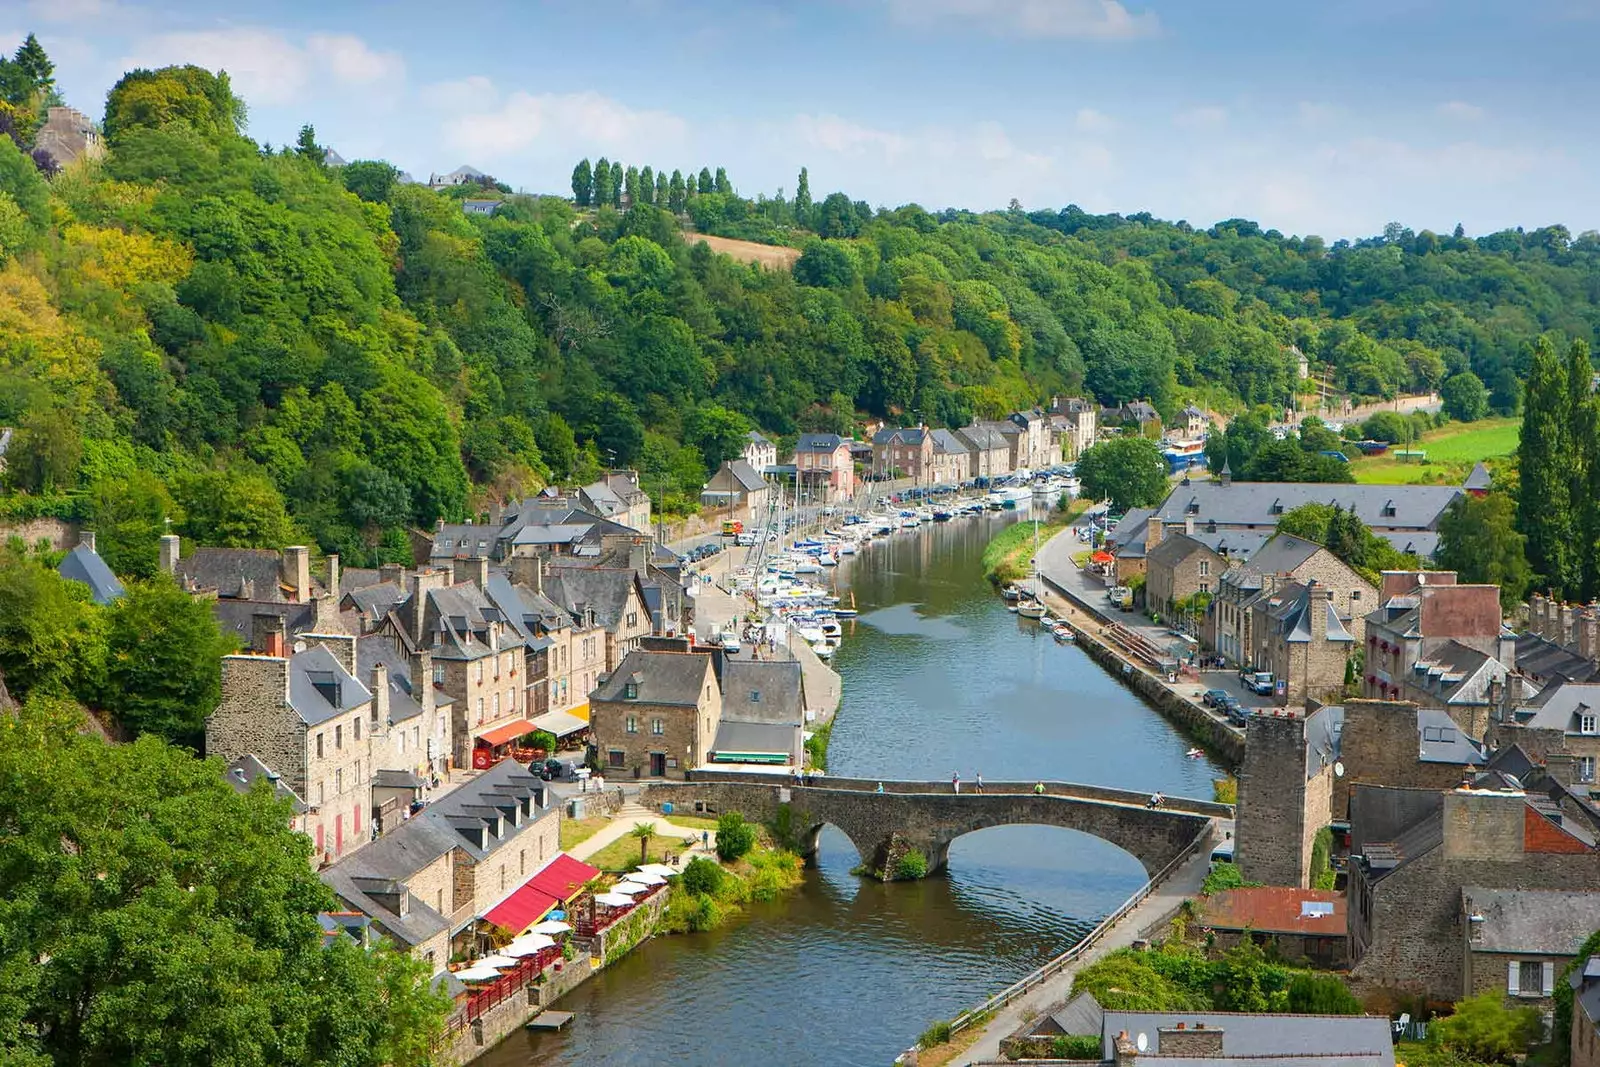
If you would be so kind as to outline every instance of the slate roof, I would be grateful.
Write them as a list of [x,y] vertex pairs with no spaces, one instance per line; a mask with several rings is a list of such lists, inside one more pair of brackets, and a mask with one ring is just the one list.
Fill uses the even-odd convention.
[[1323,546],[1303,538],[1287,533],[1276,533],[1269,538],[1256,553],[1252,555],[1249,564],[1250,569],[1260,574],[1291,575],[1313,557]]
[[1313,612],[1321,611],[1325,614],[1326,640],[1332,642],[1354,642],[1354,637],[1344,626],[1332,601],[1312,596],[1313,588],[1320,592],[1324,587],[1291,582],[1279,590],[1274,597],[1280,601],[1276,607],[1269,607],[1268,614],[1279,634],[1287,643],[1302,644],[1313,640]]
[[1195,554],[1204,552],[1216,555],[1215,551],[1201,541],[1180,532],[1163,538],[1161,542],[1146,552],[1146,557],[1149,562],[1174,567]]
[[283,620],[285,636],[289,637],[316,630],[316,604],[219,598],[211,601],[212,614],[222,629],[233,632],[240,638],[241,647],[249,648],[254,635],[255,618],[259,615],[272,615]]
[[967,454],[970,449],[952,431],[940,428],[932,431],[934,450],[936,454]]
[[65,556],[58,568],[58,572],[62,578],[83,583],[89,587],[92,599],[98,604],[106,605],[126,594],[124,587],[101,557],[86,544],[79,544]]
[[[495,653],[489,642],[493,625],[504,620],[500,610],[471,582],[425,590],[422,594],[422,603],[418,605],[416,596],[410,596],[393,610],[392,615],[401,631],[412,638],[420,631],[423,635],[421,644],[437,659],[472,661]],[[423,612],[421,631],[415,623],[417,611]],[[511,641],[517,640],[513,629]],[[501,647],[511,647],[503,641]]]
[[1401,486],[1324,483],[1297,483],[1196,481],[1174,489],[1156,512],[1165,522],[1182,523],[1187,515],[1194,515],[1198,523],[1215,521],[1220,525],[1251,526],[1275,526],[1282,514],[1306,503],[1336,504],[1355,512],[1362,521],[1373,529],[1433,530],[1442,512],[1462,491],[1459,487],[1415,485]]
[[[1370,1062],[1394,1066],[1390,1020],[1383,1016],[1338,1016],[1243,1014],[1212,1012],[1137,1012],[1106,1010],[1102,1029],[1103,1061],[1113,1061],[1117,1033],[1147,1034],[1149,1045],[1145,1057],[1160,1056],[1160,1030],[1174,1028],[1181,1022],[1191,1029],[1198,1024],[1223,1031],[1223,1055],[1226,1059],[1269,1057],[1275,1062],[1294,1061],[1324,1062],[1331,1059],[1346,1067],[1365,1067]],[[1218,1058],[1161,1056],[1161,1067],[1183,1063],[1216,1063]]]
[[1508,889],[1464,887],[1461,891],[1463,911],[1466,916],[1482,916],[1483,922],[1469,922],[1475,935],[1469,942],[1470,951],[1535,955],[1573,956],[1590,933],[1600,927],[1600,891]]
[[289,664],[289,703],[307,726],[315,726],[367,704],[372,699],[368,688],[348,673],[333,654],[324,646],[319,644],[291,656]]
[[1380,880],[1406,864],[1426,855],[1442,844],[1444,836],[1443,813],[1443,793],[1435,790],[1389,789],[1358,785],[1351,795],[1352,855],[1362,857],[1374,882]]
[[225,779],[239,793],[248,793],[256,780],[264,777],[271,783],[274,794],[279,798],[289,800],[295,814],[304,814],[308,809],[306,804],[291,787],[286,784],[279,775],[255,755],[247,754],[229,763],[225,771]]
[[357,672],[370,683],[372,668],[380,664],[386,668],[388,679],[389,719],[391,723],[405,722],[422,714],[423,708],[418,698],[421,694],[414,693],[410,676],[411,666],[408,656],[389,635],[379,633],[357,639]]
[[795,754],[800,746],[800,728],[798,723],[748,722],[723,719],[718,726],[712,751],[716,753],[780,753]]
[[748,441],[756,444],[769,445],[773,443],[758,430],[752,430],[747,432],[745,436]]
[[[408,594],[406,589],[398,583],[379,583],[354,589],[345,594],[344,601],[370,619],[381,619],[396,605],[406,599]],[[341,575],[341,585],[345,584]]]
[[705,677],[712,658],[707,653],[682,653],[635,650],[628,653],[616,670],[597,686],[591,699],[602,701],[623,701],[626,684],[637,684],[637,694],[630,702],[667,705],[698,706],[705,684]]
[[833,453],[845,439],[836,434],[826,433],[803,433],[798,437],[795,449],[796,453]]
[[804,710],[802,704],[802,668],[797,660],[751,660],[729,656],[724,662],[721,682],[724,718],[746,721],[791,724],[804,722]]
[[745,493],[761,491],[765,486],[765,482],[762,476],[747,462],[743,458],[725,461],[725,466],[729,474]]
[[1487,491],[1492,486],[1492,477],[1485,464],[1481,461],[1476,463],[1463,483],[1462,488],[1468,490]]
[[1530,632],[1517,635],[1515,642],[1515,666],[1518,671],[1540,681],[1556,679],[1577,682],[1588,682],[1600,674],[1600,668],[1591,661],[1536,634]]
[[174,572],[181,578],[187,579],[200,589],[216,590],[219,597],[277,601],[286,601],[288,591],[282,584],[282,561],[279,553],[272,550],[200,547],[189,556],[178,561]]
[[909,445],[921,445],[926,431],[921,427],[906,427],[890,428],[886,427],[876,432],[873,436],[873,445],[885,445],[893,443],[899,443]]
[[1592,714],[1600,718],[1600,683],[1565,682],[1545,688],[1537,705],[1526,705],[1516,710],[1516,717],[1519,724],[1530,728],[1556,730],[1576,735],[1579,731],[1581,715]]
[[436,529],[430,559],[453,558],[489,557],[496,549],[498,529],[488,524],[467,523],[463,524],[446,524]]
[[[419,895],[411,895],[407,915],[402,918],[368,895],[368,890],[380,891],[394,884],[383,879],[354,874],[347,866],[351,861],[347,860],[322,870],[318,876],[336,895],[352,907],[371,917],[389,936],[409,947],[423,943],[448,927],[448,920],[434,909]],[[351,859],[361,856],[378,844],[398,836],[413,824],[414,820],[403,823],[400,828],[356,853]]]
[[1264,531],[1228,530],[1209,531],[1197,529],[1195,533],[1186,535],[1234,561],[1249,562],[1272,535]]
[[968,450],[987,451],[1002,448],[1010,448],[1001,430],[994,423],[976,422],[969,426],[957,429],[954,434],[971,446]]
[[1140,508],[1130,508],[1119,522],[1116,528],[1109,533],[1107,540],[1111,551],[1120,558],[1142,558],[1146,555],[1145,544],[1149,518],[1154,514],[1154,509]]
[[1419,761],[1430,763],[1446,763],[1480,767],[1488,761],[1480,745],[1462,733],[1446,711],[1436,708],[1417,708],[1416,718],[1419,741]]
[[1387,541],[1398,551],[1415,555],[1421,559],[1426,560],[1433,558],[1438,546],[1440,536],[1434,531],[1414,531],[1408,530],[1397,532],[1380,532],[1376,535]]
[[575,617],[581,617],[585,610],[593,609],[597,622],[608,631],[614,631],[623,624],[630,591],[636,587],[637,575],[630,569],[575,566],[563,566],[558,558],[546,573],[544,580],[544,595],[564,608]]
[[1047,1017],[1055,1026],[1060,1033],[1079,1036],[1100,1035],[1103,1029],[1104,1011],[1092,994],[1080,993],[1058,1008],[1051,1011]]
[[1345,895],[1340,891],[1261,886],[1236,888],[1200,896],[1197,921],[1200,926],[1229,930],[1249,929],[1265,933],[1323,936],[1344,936],[1348,933]]
[[1417,662],[1416,666],[1424,668],[1417,676],[1426,676],[1433,695],[1446,704],[1463,704],[1486,703],[1488,684],[1492,679],[1505,678],[1505,668],[1495,658],[1452,639],[1445,642]]
[[1537,765],[1520,745],[1514,743],[1498,748],[1490,755],[1486,765],[1486,769],[1509,775],[1520,780],[1524,778]]
[[1306,746],[1306,772],[1308,780],[1339,760],[1340,756],[1345,715],[1343,705],[1326,705],[1306,717],[1304,727]]

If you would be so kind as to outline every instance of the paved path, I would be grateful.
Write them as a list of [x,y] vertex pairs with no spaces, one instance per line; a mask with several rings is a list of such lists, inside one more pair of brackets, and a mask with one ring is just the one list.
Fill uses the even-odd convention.
[[644,823],[653,823],[657,836],[651,840],[651,853],[655,852],[659,842],[671,838],[689,842],[683,852],[704,855],[714,852],[716,837],[715,831],[708,831],[709,847],[701,846],[701,831],[682,827],[669,823],[666,816],[651,812],[635,803],[629,801],[609,823],[592,836],[565,851],[578,860],[586,860],[617,840],[629,835],[635,826]]
[[1021,1026],[1025,1019],[1034,1017],[1067,1000],[1075,974],[1085,966],[1120,948],[1128,947],[1153,925],[1172,913],[1185,900],[1197,894],[1209,869],[1209,850],[1201,850],[1121,920],[1075,963],[1000,1011],[986,1027],[978,1041],[951,1061],[952,1067],[1000,1063],[999,1042]]

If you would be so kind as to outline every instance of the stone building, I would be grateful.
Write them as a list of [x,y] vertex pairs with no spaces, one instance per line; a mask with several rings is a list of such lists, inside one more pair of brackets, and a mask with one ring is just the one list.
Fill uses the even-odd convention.
[[750,523],[757,523],[768,509],[769,485],[757,470],[741,458],[724,461],[706,484],[701,494],[701,505],[713,508],[726,509],[729,516]]
[[35,134],[35,148],[44,152],[60,167],[64,168],[81,159],[99,159],[105,154],[105,147],[98,130],[90,118],[73,108],[65,106],[48,107],[46,121]]
[[1517,672],[1535,688],[1562,681],[1584,682],[1600,679],[1600,606],[1562,604],[1537,594],[1527,604],[1528,630],[1515,638],[1515,665]]
[[1584,940],[1600,927],[1600,890],[1491,889],[1472,886],[1461,890],[1462,928],[1464,932],[1463,999],[1487,992],[1502,993],[1508,1006],[1531,1005],[1547,1012],[1555,1007],[1552,997],[1557,976],[1572,962]]
[[641,487],[639,472],[632,470],[615,470],[605,472],[600,479],[578,489],[575,494],[578,505],[591,513],[635,531],[648,533],[651,526],[652,504],[650,497]]
[[1317,834],[1332,821],[1332,798],[1344,709],[1330,706],[1306,716],[1284,711],[1254,715],[1247,721],[1245,754],[1239,771],[1236,813],[1236,860],[1247,880],[1269,885],[1308,888],[1312,847]]
[[[371,634],[357,639],[357,663],[359,676],[369,679],[374,699],[372,762],[374,771],[408,775],[415,779],[410,799],[421,799],[431,778],[446,774],[448,758],[454,749],[452,728],[454,719],[451,697],[434,683],[434,668],[431,653],[424,649],[411,652],[393,634]],[[381,799],[374,804],[381,811],[384,806]],[[402,780],[391,774],[390,783]],[[401,788],[395,783],[386,788]]]
[[800,767],[804,765],[803,731],[805,718],[802,667],[797,660],[753,660],[724,658],[720,682],[723,708],[708,762],[719,764],[761,764]]
[[[1525,701],[1504,700],[1504,706],[1495,708],[1486,738],[1493,745],[1517,745],[1534,760],[1547,766],[1552,774],[1566,783],[1592,787],[1596,781],[1596,769],[1600,756],[1600,683],[1554,682]],[[1510,689],[1520,691],[1519,679],[1512,677]]]
[[590,695],[591,721],[599,756],[608,776],[683,778],[685,770],[707,762],[722,715],[722,698],[709,653],[635,651],[629,654],[615,671],[611,672]]
[[1191,600],[1196,594],[1213,592],[1228,566],[1226,557],[1184,532],[1163,539],[1145,553],[1145,607],[1165,618],[1176,617],[1178,603]]
[[1051,403],[1052,421],[1060,454],[1063,459],[1074,460],[1096,442],[1098,427],[1098,406],[1094,401],[1075,397],[1065,398],[1053,398]]
[[1500,778],[1495,788],[1460,787],[1452,790],[1399,790],[1357,785],[1351,797],[1351,856],[1348,886],[1353,962],[1351,979],[1362,994],[1382,990],[1443,1000],[1456,1000],[1467,986],[1462,907],[1462,891],[1469,888],[1516,890],[1588,890],[1600,884],[1600,852],[1596,852],[1594,823],[1513,786],[1514,779]]
[[1589,958],[1569,979],[1574,992],[1574,998],[1570,1039],[1570,1067],[1600,1067],[1600,955]]
[[1036,470],[1060,464],[1062,456],[1061,449],[1056,441],[1048,413],[1037,408],[1012,413],[1001,426],[1002,432],[1016,439],[1012,449],[1015,467]]
[[370,917],[381,930],[435,972],[443,971],[453,952],[470,938],[480,916],[515,892],[562,855],[559,850],[559,811],[545,785],[515,761],[505,761],[447,794],[362,851],[323,870],[321,878],[345,904]]
[[[1244,546],[1245,560],[1231,567],[1218,581],[1212,608],[1216,650],[1230,661],[1243,665],[1252,664],[1262,641],[1254,629],[1254,608],[1289,584],[1314,582],[1334,592],[1333,603],[1340,618],[1359,619],[1376,598],[1376,589],[1350,567],[1320,544],[1289,534],[1273,534],[1253,551]],[[1186,519],[1181,520],[1209,536],[1224,532]],[[1160,516],[1153,516],[1151,522],[1162,524]],[[1250,531],[1235,531],[1236,537]]]
[[1345,897],[1335,891],[1275,886],[1254,886],[1223,890],[1201,896],[1196,902],[1195,924],[1210,932],[1218,950],[1228,950],[1247,939],[1267,946],[1272,958],[1305,962],[1317,967],[1338,968],[1346,965],[1348,957],[1348,932]]
[[1359,627],[1351,617],[1341,617],[1336,606],[1337,590],[1315,583],[1291,583],[1252,604],[1251,630],[1257,643],[1249,662],[1257,669],[1271,671],[1277,680],[1276,700],[1281,704],[1298,705],[1310,700],[1339,699],[1352,656],[1359,648]]
[[1008,475],[1013,471],[1012,448],[1013,440],[1003,433],[998,422],[975,420],[971,425],[954,431],[956,437],[967,447],[969,454],[968,468],[972,478],[988,480]]
[[943,428],[931,431],[933,442],[932,469],[930,479],[933,484],[944,485],[959,485],[974,478],[971,465],[972,454],[966,445],[951,431]]
[[873,472],[881,479],[909,479],[920,485],[931,480],[934,446],[932,434],[925,426],[902,428],[884,428],[873,434]]
[[370,837],[373,707],[373,692],[357,678],[355,638],[344,635],[302,635],[293,650],[287,649],[281,627],[268,630],[261,652],[222,658],[222,690],[218,708],[206,719],[206,754],[231,762],[251,755],[282,776],[282,782],[307,804],[305,831],[313,840],[318,861],[328,863],[359,847]]
[[1332,809],[1335,821],[1348,820],[1351,789],[1362,783],[1396,788],[1447,789],[1458,785],[1463,779],[1488,768],[1489,757],[1477,740],[1463,732],[1444,711],[1436,708],[1420,708],[1409,702],[1355,700],[1344,703],[1338,756],[1343,772],[1335,778]]

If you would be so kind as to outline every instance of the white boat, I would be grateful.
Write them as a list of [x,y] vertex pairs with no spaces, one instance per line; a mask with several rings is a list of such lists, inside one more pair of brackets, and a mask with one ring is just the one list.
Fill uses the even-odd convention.
[[841,555],[855,555],[858,551],[858,545],[852,540],[847,540],[841,543],[838,550]]
[[1045,613],[1044,605],[1033,599],[1019,604],[1017,610],[1018,614],[1023,617],[1037,620],[1042,618]]
[[1050,630],[1054,637],[1061,642],[1070,642],[1076,639],[1070,627],[1063,623],[1059,623]]
[[811,645],[812,651],[821,659],[825,661],[831,658],[834,652],[834,647],[822,641],[818,641]]
[[822,568],[834,567],[838,566],[838,560],[830,553],[824,552],[817,557],[816,561]]

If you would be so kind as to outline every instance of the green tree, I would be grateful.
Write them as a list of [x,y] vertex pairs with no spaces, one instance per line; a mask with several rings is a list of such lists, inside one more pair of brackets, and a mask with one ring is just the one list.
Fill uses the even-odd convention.
[[718,167],[715,172],[714,183],[714,192],[727,196],[733,195],[733,189],[724,168]]
[[220,699],[220,659],[235,648],[235,641],[220,630],[206,601],[192,596],[164,575],[146,582],[135,582],[105,612],[105,656],[104,685],[99,703],[135,734],[153,733],[165,740],[198,749],[204,741],[204,721]]
[[1480,378],[1469,370],[1448,377],[1439,388],[1445,414],[1458,421],[1469,422],[1483,418],[1489,411],[1489,392]]
[[595,164],[593,174],[593,192],[594,202],[598,205],[607,205],[612,203],[616,179],[611,166],[606,157],[601,157]]
[[91,694],[98,685],[105,654],[103,619],[89,599],[87,586],[62,579],[54,570],[13,547],[0,547],[0,673],[14,698],[22,699],[36,692],[56,696],[79,696]]
[[1524,1054],[1539,1037],[1542,1029],[1539,1011],[1533,1006],[1506,1007],[1501,992],[1487,992],[1458,1002],[1452,1015],[1434,1021],[1430,1026],[1430,1041],[1475,1061],[1486,1063],[1511,1063]]
[[1100,443],[1088,449],[1078,458],[1077,471],[1084,495],[1093,500],[1110,500],[1114,510],[1123,511],[1133,507],[1149,507],[1158,504],[1169,492],[1168,467],[1156,443],[1145,438],[1122,436]]
[[716,837],[715,848],[718,856],[724,862],[734,862],[747,854],[754,848],[756,841],[755,828],[746,822],[740,813],[734,812],[725,812],[719,816],[715,833]]
[[632,205],[636,205],[642,202],[639,187],[640,174],[637,168],[630,165],[625,169],[622,185],[622,197]]
[[674,168],[670,180],[667,206],[672,213],[680,215],[685,211],[686,203],[686,188],[682,172]]
[[1359,1015],[1363,1013],[1362,1005],[1351,993],[1344,981],[1332,974],[1300,973],[1291,980],[1287,992],[1288,999],[1287,1010],[1295,1014],[1342,1015]]
[[1434,558],[1439,567],[1457,572],[1461,582],[1499,585],[1502,606],[1509,611],[1526,596],[1530,579],[1530,569],[1526,555],[1526,539],[1516,528],[1516,506],[1506,493],[1496,491],[1479,498],[1464,494],[1453,501],[1441,516],[1438,527],[1439,539]]
[[638,175],[637,198],[634,203],[649,205],[654,205],[655,180],[654,171],[650,166],[646,165],[639,170]]
[[345,940],[324,949],[317,914],[335,903],[310,866],[308,839],[289,828],[291,811],[265,784],[246,794],[235,793],[216,766],[148,736],[128,745],[112,745],[78,730],[82,715],[65,706],[31,698],[18,715],[0,717],[0,822],[12,829],[0,839],[0,883],[8,917],[0,970],[9,976],[0,1027],[23,1062],[154,1063],[188,1067],[224,1062],[423,1066],[441,1030],[449,999],[429,991],[427,969],[386,946],[372,952]]
[[657,833],[656,825],[652,822],[636,823],[629,832],[632,837],[640,842],[640,864],[646,863],[648,857],[648,847],[649,843]]
[[590,205],[594,196],[595,178],[589,159],[584,158],[574,168],[571,180],[571,187],[573,191],[575,203],[582,208]]
[[381,161],[357,160],[340,169],[339,177],[347,189],[364,201],[375,203],[387,202],[399,178],[399,171],[391,164]]
[[798,174],[793,206],[795,220],[797,225],[809,227],[813,204],[807,168],[802,166]]
[[724,869],[715,862],[705,857],[695,857],[686,864],[679,877],[679,884],[684,891],[693,895],[708,896],[715,896],[720,890],[724,880]]
[[317,144],[313,125],[307,124],[301,127],[297,138],[295,150],[297,155],[320,166],[325,163],[327,153],[325,148]]
[[76,421],[71,412],[61,408],[33,411],[21,421],[7,455],[7,477],[14,486],[36,493],[48,493],[73,487],[83,448]]
[[716,189],[709,168],[702,167],[698,174],[696,183],[697,191],[701,195],[713,193]]
[[746,436],[753,427],[746,417],[719,404],[707,402],[695,408],[685,421],[684,436],[686,442],[698,448],[703,456],[706,468],[715,471],[724,460],[738,457],[742,452]]
[[114,146],[124,137],[138,130],[152,130],[179,122],[203,137],[236,136],[243,127],[247,116],[246,104],[233,94],[230,80],[225,73],[214,73],[193,65],[154,70],[139,69],[126,74],[109,92],[103,127],[106,137]]
[[1526,552],[1535,588],[1547,590],[1558,596],[1577,593],[1578,575],[1573,550],[1578,535],[1571,497],[1570,471],[1575,458],[1566,370],[1549,339],[1543,336],[1535,343],[1526,391],[1524,420],[1521,426],[1518,453],[1520,488],[1518,495],[1518,527],[1526,537]]
[[91,522],[96,534],[96,550],[115,573],[126,578],[149,579],[158,573],[159,540],[168,530],[168,521],[177,518],[177,508],[162,481],[149,471],[138,470],[126,476],[101,478],[91,486],[88,494]]
[[283,498],[269,480],[260,474],[225,469],[198,472],[179,476],[172,489],[184,515],[182,531],[202,544],[226,547],[250,547],[281,548],[296,540],[295,528],[285,509]]

